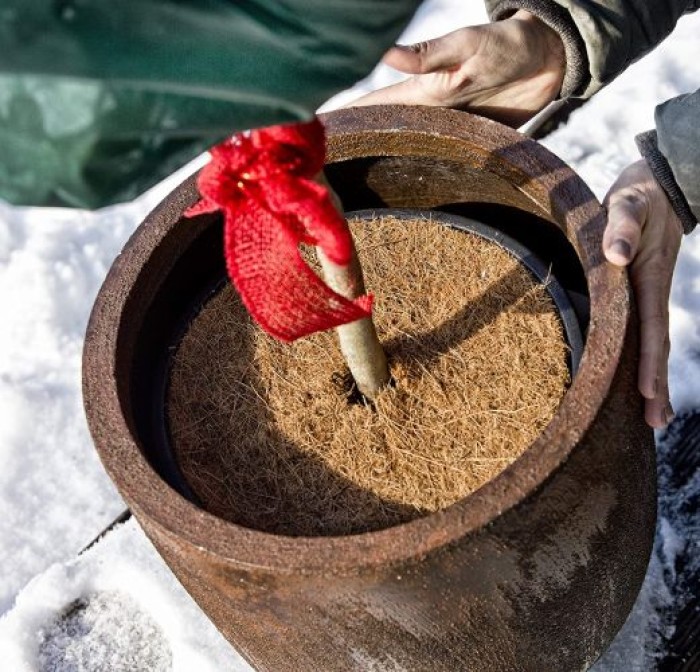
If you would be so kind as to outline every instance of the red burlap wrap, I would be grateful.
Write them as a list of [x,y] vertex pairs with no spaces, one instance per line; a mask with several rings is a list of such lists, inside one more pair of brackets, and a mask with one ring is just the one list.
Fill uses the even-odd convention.
[[202,169],[198,179],[198,187],[203,199],[184,213],[189,216],[221,210],[225,219],[225,253],[228,272],[248,311],[266,332],[283,341],[289,341],[366,317],[371,314],[372,297],[367,295],[351,301],[338,294],[326,285],[303,260],[299,248],[301,243],[320,247],[328,258],[337,265],[346,266],[352,259],[352,241],[346,221],[336,209],[326,189],[314,180],[323,168],[325,153],[325,133],[319,119],[307,123],[279,126],[242,133],[212,149],[212,161]]

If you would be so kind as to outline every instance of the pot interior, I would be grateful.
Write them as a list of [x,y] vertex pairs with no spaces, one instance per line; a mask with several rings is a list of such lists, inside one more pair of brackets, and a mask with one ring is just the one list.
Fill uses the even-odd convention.
[[[163,280],[145,314],[140,334],[136,340],[130,384],[131,414],[134,428],[145,456],[156,471],[171,487],[198,506],[203,506],[180,471],[171,446],[166,415],[166,399],[171,356],[200,307],[228,281],[223,259],[223,234],[221,218],[214,215],[205,219],[198,234],[181,254]],[[572,318],[567,322],[580,324],[580,332],[573,337],[580,340],[588,321],[586,282],[577,256],[558,227],[534,215],[511,207],[488,204],[448,204],[443,211],[470,217],[477,216],[496,231],[527,244],[535,249],[539,267],[550,270],[557,278],[560,295],[559,309],[569,301],[573,309],[567,308]],[[517,218],[517,227],[504,224]],[[187,226],[184,219],[179,225]]]

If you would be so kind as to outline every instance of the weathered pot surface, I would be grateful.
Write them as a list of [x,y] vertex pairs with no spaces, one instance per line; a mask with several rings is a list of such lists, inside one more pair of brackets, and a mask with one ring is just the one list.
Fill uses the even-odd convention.
[[585,670],[604,650],[626,618],[643,579],[653,539],[656,504],[654,446],[651,430],[643,423],[642,402],[636,390],[637,328],[625,273],[606,263],[599,248],[606,216],[592,194],[569,168],[538,144],[501,125],[462,113],[426,108],[379,107],[343,110],[324,117],[329,133],[328,177],[348,210],[377,207],[432,208],[476,216],[522,240],[549,262],[572,296],[586,292],[590,299],[590,318],[580,367],[553,420],[518,460],[476,492],[446,510],[389,529],[342,537],[291,538],[246,529],[211,515],[196,505],[161,451],[167,440],[160,401],[168,348],[185,314],[222,274],[220,219],[210,215],[182,222],[182,212],[199,198],[192,179],[179,187],[146,219],[115,263],[97,299],[87,333],[84,360],[85,406],[100,458],[133,512],[174,573],[222,632],[258,670],[508,670]]

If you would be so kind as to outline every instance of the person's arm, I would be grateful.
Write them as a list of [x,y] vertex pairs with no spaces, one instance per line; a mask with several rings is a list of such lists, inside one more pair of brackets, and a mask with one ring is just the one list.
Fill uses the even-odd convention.
[[700,0],[599,0],[595,2],[581,2],[577,0],[484,0],[492,23],[461,28],[441,37],[416,44],[392,48],[383,59],[388,65],[413,76],[404,81],[366,95],[351,104],[362,105],[389,103],[437,105],[468,110],[514,126],[522,125],[555,99],[573,96],[587,97],[612,80],[629,65],[652,49],[669,34],[682,14],[700,8]]
[[412,16],[420,0],[92,0],[88,2],[48,2],[44,0],[2,0],[0,26],[0,198],[23,204],[58,204],[93,207],[132,198],[228,134],[248,128],[308,119],[322,102],[368,74]]
[[[638,136],[637,142],[644,159],[625,168],[605,198],[609,219],[603,241],[604,252],[610,263],[628,267],[640,317],[640,363],[638,371],[638,387],[645,400],[645,418],[652,427],[664,427],[674,417],[668,386],[669,326],[669,302],[672,279],[683,231],[690,233],[700,217],[700,91],[665,102],[656,109],[656,130]],[[564,44],[567,66],[561,96],[572,95],[589,96],[616,77],[630,64],[651,50],[670,33],[683,12],[698,9],[698,0],[605,0],[583,3],[566,0],[486,0],[492,19],[506,19],[515,10],[527,9],[559,34]]]
[[681,15],[700,8],[699,0],[598,0],[594,2],[581,2],[577,0],[484,0],[490,17],[494,21],[506,19],[518,10],[527,10],[555,30],[560,36],[565,46],[567,67],[561,97],[574,96],[588,97],[610,82],[632,63],[649,52],[671,33]]
[[655,427],[665,426],[674,417],[669,398],[667,367],[669,351],[669,300],[672,277],[683,231],[690,234],[700,217],[700,90],[692,94],[677,97],[659,106],[656,111],[656,130],[637,136],[637,143],[644,159],[626,168],[606,196],[608,219],[603,245],[607,259],[617,265],[630,267],[630,277],[638,304],[641,324],[641,353],[638,380],[639,388],[646,401],[645,415],[648,422]]

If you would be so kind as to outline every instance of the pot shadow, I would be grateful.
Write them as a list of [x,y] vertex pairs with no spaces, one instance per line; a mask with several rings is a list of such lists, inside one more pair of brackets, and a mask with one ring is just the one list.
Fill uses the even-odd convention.
[[201,506],[214,515],[246,527],[274,534],[292,536],[320,536],[353,534],[385,528],[426,515],[429,511],[389,500],[360,486],[332,469],[322,458],[298,447],[278,430],[257,362],[253,334],[255,328],[234,289],[228,283],[203,306],[190,325],[171,360],[166,413],[171,446],[182,476]]
[[[579,247],[587,251],[589,270],[607,262],[602,249],[602,238],[607,219],[606,210],[601,206],[596,214],[588,219],[579,223],[575,231],[569,230],[569,222],[566,215],[589,205],[600,205],[592,191],[579,175],[572,171],[566,177],[557,179],[547,193],[547,211],[553,215],[562,231],[569,241],[575,240]],[[552,165],[551,152],[529,137],[504,147],[486,157],[484,169],[496,175],[501,173],[504,161],[517,166],[527,164],[527,175],[521,168],[516,175],[514,171],[509,172],[509,183],[513,186],[522,189],[549,175],[559,172],[563,167]]]
[[[562,170],[562,166],[553,163],[550,152],[530,138],[523,138],[477,159],[474,165],[452,158],[430,158],[417,154],[360,157],[327,165],[325,169],[326,177],[347,210],[394,207],[420,207],[438,210],[475,205],[490,206],[508,203],[510,188],[525,189],[539,180]],[[542,217],[545,212],[551,213],[565,237],[588,250],[590,269],[606,262],[600,243],[607,219],[603,208],[591,218],[579,224],[575,232],[571,232],[563,208],[571,212],[599,201],[579,176],[574,173],[556,179],[546,195],[546,202],[539,202],[531,197],[535,210],[523,210],[524,214]],[[497,178],[485,191],[477,177],[486,172]],[[519,239],[513,228],[508,234]],[[491,221],[492,225],[500,228],[499,222]],[[494,197],[493,189],[499,192],[499,197]],[[502,175],[507,168],[507,178]]]

